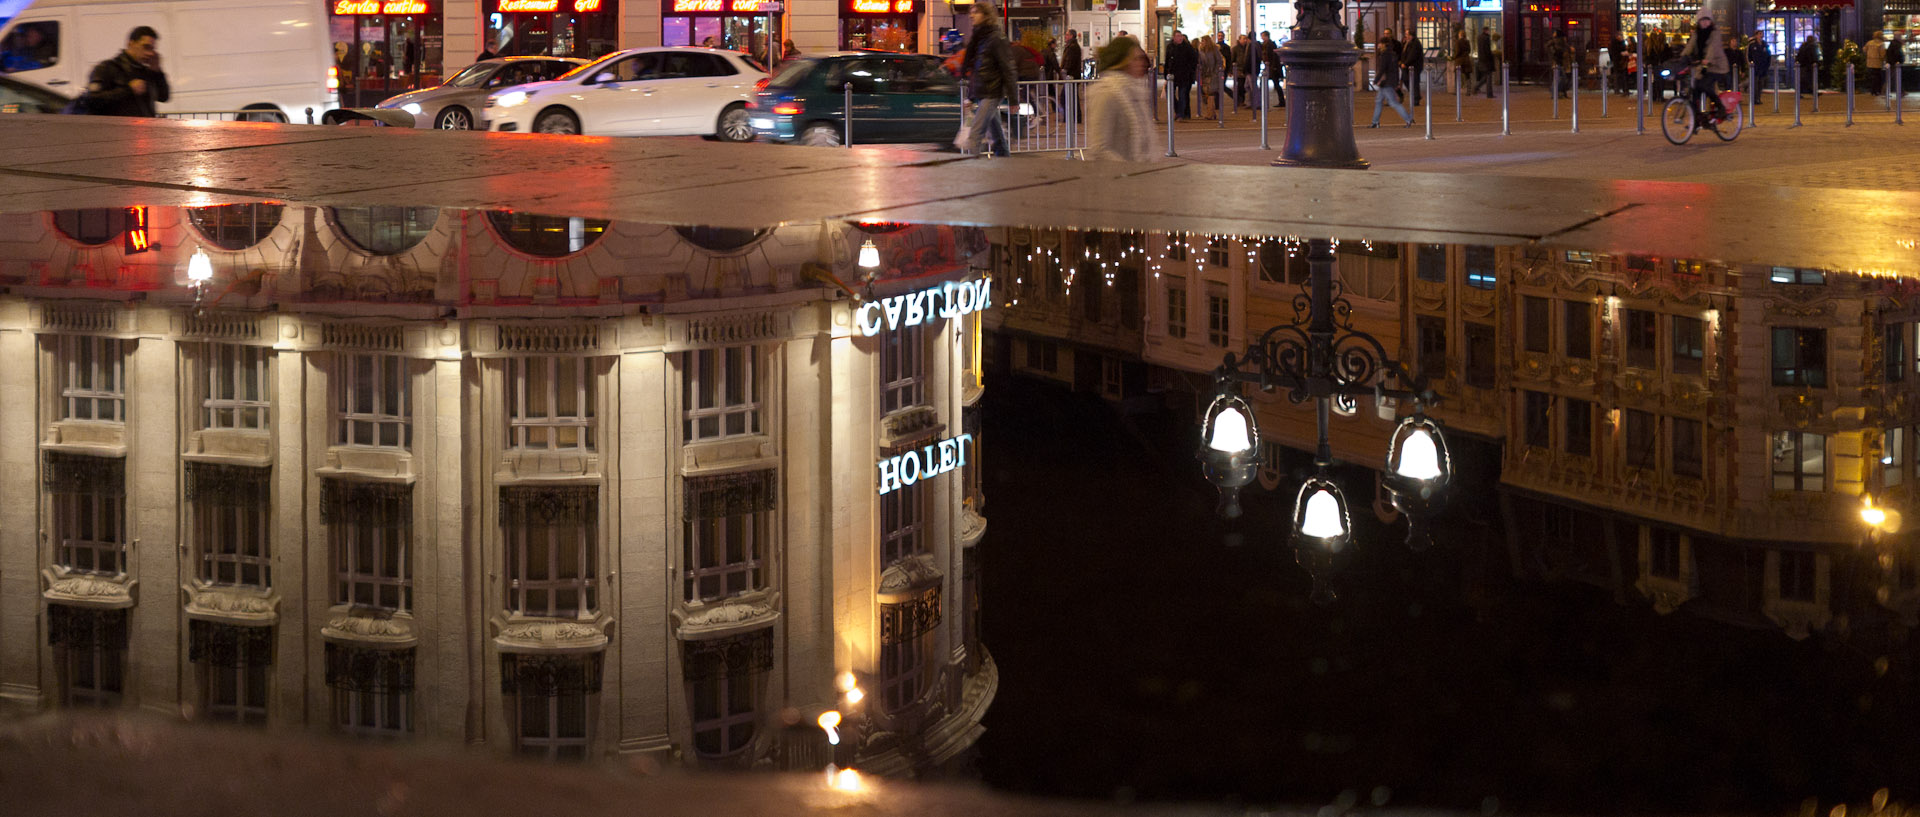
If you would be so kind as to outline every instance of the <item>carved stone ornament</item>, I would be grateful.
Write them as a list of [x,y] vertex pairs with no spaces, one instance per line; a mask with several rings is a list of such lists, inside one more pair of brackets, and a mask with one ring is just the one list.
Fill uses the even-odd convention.
[[43,454],[43,488],[49,493],[68,493],[119,496],[125,496],[125,462],[123,458],[93,456],[46,450]]
[[324,646],[324,678],[327,686],[341,690],[374,693],[410,692],[415,689],[415,651],[411,649],[387,649],[358,647],[328,642]]
[[240,626],[191,618],[189,622],[189,643],[188,658],[190,662],[226,667],[263,667],[272,665],[273,630],[272,626]]
[[577,651],[603,648],[609,641],[603,628],[594,622],[547,619],[531,619],[506,622],[495,637],[495,645],[504,652],[525,651]]
[[971,546],[978,543],[983,538],[987,525],[987,521],[985,517],[976,512],[972,503],[967,503],[962,506],[956,527],[956,539],[964,546]]
[[365,482],[332,478],[321,480],[320,518],[323,523],[332,524],[349,519],[381,527],[405,526],[412,521],[412,486],[404,484]]
[[1662,615],[1670,614],[1693,597],[1686,583],[1677,580],[1648,576],[1642,578],[1635,583],[1635,587],[1652,601],[1654,609]]
[[774,469],[749,472],[687,478],[685,484],[685,517],[689,519],[716,519],[775,510],[777,506],[777,482]]
[[891,644],[904,643],[938,626],[941,618],[941,585],[935,584],[908,602],[883,605],[881,613],[881,642]]
[[262,504],[268,496],[271,468],[229,465],[190,460],[185,463],[185,494],[187,501],[193,502],[203,498],[222,506],[254,506]]
[[346,614],[333,617],[321,630],[321,635],[328,639],[372,645],[390,649],[398,647],[409,647],[417,644],[417,636],[412,626],[411,617],[393,616],[373,616]]
[[677,635],[684,640],[695,640],[713,637],[752,628],[769,626],[781,615],[769,601],[730,601],[704,605],[690,609],[682,616]]
[[593,485],[521,485],[517,486],[501,486],[499,496],[502,525],[510,527],[530,521],[545,524],[560,522],[587,525],[596,522],[598,487]]
[[1795,640],[1803,640],[1813,632],[1824,628],[1832,618],[1832,613],[1824,606],[1812,603],[1775,600],[1767,603],[1763,609],[1767,618],[1782,628],[1789,637]]
[[249,588],[230,586],[201,586],[184,585],[182,589],[189,597],[185,612],[189,617],[250,626],[265,626],[277,621],[277,595]]
[[97,609],[49,603],[47,610],[49,646],[77,651],[88,651],[99,648],[114,650],[126,649],[128,642],[128,612],[124,609]]
[[132,588],[135,583],[123,575],[115,576],[85,573],[66,573],[53,569],[46,569],[41,572],[47,584],[42,596],[50,603],[82,607],[115,609],[133,606]]
[[937,436],[944,430],[944,424],[940,423],[938,411],[930,406],[914,406],[886,416],[882,421],[883,447],[895,448],[907,447],[921,439]]
[[878,593],[882,603],[910,602],[919,589],[939,583],[945,576],[935,565],[931,554],[921,554],[897,560],[882,572]]
[[596,694],[601,691],[604,657],[602,651],[582,654],[509,653],[501,654],[501,672],[502,694],[510,696],[555,697],[580,694]]
[[765,628],[724,638],[686,641],[682,645],[683,673],[688,681],[696,682],[768,672],[774,665],[772,627]]

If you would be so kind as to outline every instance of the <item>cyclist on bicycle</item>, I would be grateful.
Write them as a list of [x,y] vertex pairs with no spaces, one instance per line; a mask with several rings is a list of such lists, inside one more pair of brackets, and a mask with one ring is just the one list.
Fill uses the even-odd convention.
[[[1731,70],[1722,35],[1708,10],[1702,8],[1697,16],[1694,32],[1684,54],[1691,67],[1695,109],[1710,114],[1715,122],[1723,121],[1729,115],[1719,98],[1720,91],[1731,87]],[[1707,97],[1704,102],[1700,97],[1703,93]]]

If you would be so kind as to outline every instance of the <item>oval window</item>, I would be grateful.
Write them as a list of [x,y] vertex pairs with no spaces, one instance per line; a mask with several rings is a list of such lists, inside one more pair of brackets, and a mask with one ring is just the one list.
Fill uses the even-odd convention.
[[232,251],[243,250],[259,244],[279,225],[285,208],[278,204],[249,203],[192,208],[187,209],[187,217],[194,228],[209,243],[221,249]]
[[330,214],[339,232],[352,244],[362,251],[376,255],[393,255],[411,249],[429,234],[437,221],[439,209],[431,207],[374,206],[370,207],[330,208]]
[[757,242],[770,231],[763,229],[755,230],[711,227],[675,227],[675,231],[686,241],[711,252],[724,253],[741,250]]
[[89,209],[54,211],[52,215],[55,228],[66,237],[87,246],[97,246],[104,245],[114,240],[127,230],[131,222],[129,212],[123,208],[91,208]]
[[595,243],[604,233],[609,224],[607,220],[552,216],[506,211],[489,211],[487,217],[494,229],[505,242],[516,249],[534,256],[557,258],[580,252]]

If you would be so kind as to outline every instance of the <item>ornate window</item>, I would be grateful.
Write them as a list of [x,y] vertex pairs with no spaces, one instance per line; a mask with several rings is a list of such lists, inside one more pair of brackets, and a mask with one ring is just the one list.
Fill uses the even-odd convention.
[[1589,360],[1593,358],[1592,346],[1593,304],[1581,301],[1566,301],[1563,310],[1563,333],[1564,353],[1567,358]]
[[1030,338],[1023,340],[1025,351],[1025,363],[1028,370],[1052,374],[1057,371],[1058,359],[1058,348],[1053,342]]
[[751,746],[758,724],[758,704],[761,682],[773,665],[773,644],[771,627],[723,639],[684,642],[683,647],[683,666],[689,688],[695,753],[704,758],[716,759],[737,755]]
[[1217,267],[1225,267],[1229,266],[1228,253],[1229,247],[1227,238],[1215,236],[1209,239],[1207,254],[1207,264]]
[[270,587],[269,469],[190,462],[186,463],[186,489],[200,580],[211,584],[248,586],[264,589]]
[[1523,392],[1523,438],[1527,446],[1545,449],[1550,446],[1551,436],[1551,395],[1529,390]]
[[925,403],[926,356],[923,324],[905,327],[883,335],[880,352],[882,387],[882,414],[888,414]]
[[1493,246],[1471,245],[1465,248],[1465,264],[1467,285],[1472,288],[1490,290],[1495,288],[1497,284],[1496,256]]
[[243,204],[219,205],[186,209],[188,220],[207,242],[220,249],[231,251],[245,250],[260,243],[280,224],[285,206],[277,204],[247,203]]
[[562,257],[582,251],[596,242],[605,232],[609,224],[607,220],[559,217],[507,211],[490,211],[487,215],[491,225],[506,243],[521,252],[540,257]]
[[1291,240],[1287,242],[1271,239],[1262,242],[1258,254],[1260,277],[1263,282],[1281,284],[1300,284],[1307,279],[1310,269],[1304,253],[1299,251],[1297,243]]
[[1564,426],[1562,430],[1562,450],[1567,454],[1581,456],[1591,456],[1593,441],[1593,404],[1589,401],[1572,398],[1563,398],[1564,416]]
[[1467,321],[1465,325],[1466,345],[1466,368],[1464,380],[1467,385],[1478,388],[1489,389],[1495,386],[1497,363],[1495,332],[1491,325]]
[[126,541],[124,459],[88,456],[49,451],[44,454],[43,481],[52,501],[53,540],[56,548],[55,563],[68,571],[116,575],[125,572],[124,553]]
[[376,255],[393,255],[411,249],[431,233],[439,214],[438,208],[425,207],[376,206],[371,207],[335,208],[330,210],[335,225],[351,244],[365,252]]
[[113,707],[120,703],[124,694],[128,632],[128,615],[125,609],[97,609],[51,604],[47,608],[49,645],[54,649],[59,686],[59,704],[64,707]]
[[1653,577],[1679,581],[1682,575],[1682,550],[1679,534],[1671,530],[1657,527],[1648,527],[1647,531],[1649,539],[1648,562],[1648,574]]
[[341,732],[366,737],[401,738],[413,732],[412,706],[415,683],[415,652],[412,648],[398,649],[363,648],[328,642],[324,644],[325,683],[332,690],[334,727]]
[[1908,467],[1907,430],[1904,426],[1886,429],[1883,435],[1880,464],[1882,487],[1893,487],[1902,484]]
[[1420,244],[1416,251],[1416,276],[1418,280],[1435,283],[1444,283],[1447,279],[1447,244]]
[[1081,264],[1076,279],[1084,281],[1081,302],[1084,319],[1087,323],[1099,323],[1102,318],[1102,296],[1104,288],[1100,264],[1089,261]]
[[1168,261],[1186,261],[1188,254],[1188,234],[1183,233],[1171,233],[1167,235],[1168,242],[1165,256]]
[[321,518],[328,528],[334,587],[331,603],[403,612],[411,609],[412,490],[410,485],[354,482],[340,479],[322,480]]
[[1416,360],[1420,375],[1434,379],[1446,378],[1448,357],[1445,318],[1431,316],[1416,316]]
[[268,360],[269,350],[264,347],[227,344],[209,344],[206,348],[205,373],[202,422],[205,429],[240,429],[263,430],[269,427],[270,413]]
[[604,653],[596,652],[582,655],[522,654],[502,654],[502,693],[508,700],[508,709],[512,713],[514,750],[519,754],[551,760],[586,760],[590,744],[590,702],[601,690]]
[[1524,347],[1526,352],[1545,353],[1549,351],[1551,335],[1550,318],[1550,302],[1547,298],[1535,296],[1523,296]]
[[897,712],[918,701],[928,689],[928,673],[934,664],[933,655],[941,611],[940,588],[936,585],[917,597],[904,603],[884,605],[881,610],[881,645],[880,668],[883,706],[890,712]]
[[1208,331],[1208,340],[1210,344],[1219,347],[1225,347],[1229,341],[1230,325],[1227,290],[1224,284],[1209,281],[1207,285]]
[[1822,389],[1826,384],[1826,335],[1824,329],[1813,328],[1777,327],[1772,330],[1772,383],[1776,386],[1800,386]]
[[684,598],[688,603],[714,601],[762,589],[766,586],[767,561],[772,549],[772,515],[776,505],[776,483],[772,469],[742,474],[687,478],[685,492],[683,567]]
[[1628,409],[1624,411],[1625,421],[1625,463],[1631,468],[1653,470],[1657,457],[1657,437],[1658,417],[1646,411]]
[[412,404],[406,358],[394,355],[342,352],[337,355],[339,383],[336,406],[338,410],[336,444],[410,448]]
[[1625,309],[1622,322],[1624,359],[1627,366],[1644,369],[1655,369],[1657,365],[1657,317],[1654,313],[1643,310]]
[[257,726],[265,725],[268,712],[268,690],[272,664],[273,628],[238,626],[193,619],[189,623],[189,661],[197,666],[201,684],[202,717],[210,721]]
[[1703,371],[1705,351],[1704,323],[1701,319],[1681,316],[1673,316],[1671,329],[1672,359],[1672,372],[1680,374],[1699,374]]
[[1697,420],[1681,418],[1670,418],[1671,436],[1671,466],[1673,475],[1698,478],[1703,474],[1703,424]]
[[1884,328],[1883,360],[1885,381],[1889,383],[1903,382],[1908,368],[1907,351],[1908,338],[1912,335],[1914,323],[1888,323]]
[[752,345],[685,351],[681,359],[683,418],[683,440],[689,442],[757,434],[761,432],[760,411],[759,350]]
[[1185,277],[1169,276],[1166,279],[1166,324],[1168,336],[1174,338],[1185,338],[1187,334],[1188,296]]
[[501,517],[504,528],[508,610],[516,615],[573,618],[591,614],[597,607],[597,486],[503,486],[500,490]]
[[91,208],[87,209],[54,211],[52,215],[54,227],[64,236],[85,246],[101,246],[113,241],[128,229],[132,216],[126,208]]
[[916,482],[911,485],[904,485],[880,496],[881,530],[881,563],[882,569],[902,559],[922,553],[925,545],[925,519],[924,482]]
[[506,368],[506,396],[509,448],[541,450],[594,450],[596,382],[592,358],[532,356],[507,359]]
[[60,415],[63,420],[125,422],[124,344],[119,339],[91,336],[62,335],[56,339],[56,352],[60,383]]
[[1816,554],[1809,551],[1777,550],[1778,597],[1784,601],[1811,603],[1818,601],[1817,586],[1818,576]]
[[1771,269],[1771,282],[1778,284],[1807,285],[1823,285],[1825,281],[1825,272],[1820,270],[1777,266]]
[[1823,435],[1804,432],[1782,431],[1774,433],[1772,440],[1772,457],[1773,491],[1825,491],[1826,440]]

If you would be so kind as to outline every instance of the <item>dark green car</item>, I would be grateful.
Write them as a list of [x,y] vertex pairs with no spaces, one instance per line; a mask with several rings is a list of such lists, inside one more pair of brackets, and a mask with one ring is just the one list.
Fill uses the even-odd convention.
[[829,146],[843,145],[846,131],[845,102],[849,83],[852,91],[852,138],[854,144],[953,142],[960,125],[960,83],[933,56],[874,51],[811,54],[784,64],[757,93],[748,113],[756,135],[776,141]]

